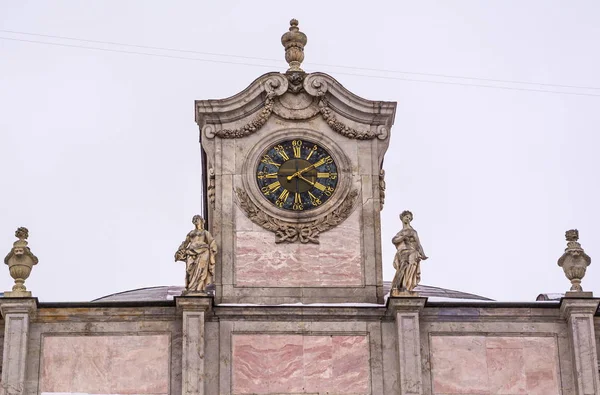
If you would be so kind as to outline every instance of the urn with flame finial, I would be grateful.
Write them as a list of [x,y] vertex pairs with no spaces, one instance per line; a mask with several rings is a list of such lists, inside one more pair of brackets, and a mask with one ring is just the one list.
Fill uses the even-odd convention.
[[591,259],[585,252],[578,241],[579,237],[578,229],[573,229],[566,231],[565,235],[567,243],[567,247],[564,253],[558,260],[558,265],[563,268],[566,277],[570,280],[572,285],[570,291],[575,292],[582,292],[581,281],[585,275],[587,267],[591,264]]
[[13,243],[13,247],[4,260],[5,264],[9,266],[9,272],[16,284],[12,287],[12,291],[8,291],[4,293],[4,297],[31,297],[31,292],[27,291],[24,283],[31,273],[32,267],[38,263],[38,258],[33,254],[28,246],[27,238],[28,238],[28,229],[20,226],[14,234],[19,239]]

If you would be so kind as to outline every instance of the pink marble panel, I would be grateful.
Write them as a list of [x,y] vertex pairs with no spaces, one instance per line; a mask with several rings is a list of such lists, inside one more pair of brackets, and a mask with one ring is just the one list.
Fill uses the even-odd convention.
[[487,362],[489,389],[490,394],[494,394],[527,395],[526,382],[526,378],[524,370],[524,364],[523,349],[511,348],[487,348]]
[[303,354],[305,390],[310,393],[319,391],[319,389],[328,387],[333,377],[333,357],[334,353],[333,340],[333,336],[307,336],[303,337],[304,343],[303,350]]
[[[435,395],[458,394],[521,395],[559,395],[557,347],[555,337],[529,337],[433,336],[431,343],[432,372]],[[478,366],[471,366],[475,361]],[[485,372],[481,367],[485,366]]]
[[367,336],[335,336],[333,339],[333,347],[334,351],[333,360],[333,378],[332,383],[335,386],[330,386],[326,389],[330,392],[345,394],[348,393],[367,393],[369,384],[369,367],[370,369]]
[[320,244],[283,243],[274,244],[274,234],[254,225],[250,226],[243,213],[236,207],[235,281],[237,286],[276,287],[325,286],[362,286],[360,211],[356,210],[348,219],[335,228],[320,235]]
[[232,390],[234,394],[253,394],[292,393],[297,394],[306,393],[365,394],[369,394],[370,378],[368,336],[322,336],[235,334],[232,339]]
[[431,340],[431,366],[433,378],[433,390],[435,394],[489,394],[488,390],[489,386],[487,366],[487,358],[485,342],[485,337],[481,336],[434,336]]
[[524,367],[527,384],[528,395],[558,395],[560,386],[558,378],[559,376],[558,366],[559,368],[558,353],[555,337],[537,337],[535,338],[523,338],[524,350]]
[[147,335],[147,336],[50,336],[43,339],[40,388],[41,392],[83,393],[94,394],[167,394],[169,386],[169,335]]

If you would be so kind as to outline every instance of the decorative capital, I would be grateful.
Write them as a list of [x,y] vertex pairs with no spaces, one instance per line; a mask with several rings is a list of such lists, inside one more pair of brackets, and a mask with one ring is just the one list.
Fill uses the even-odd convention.
[[289,31],[284,34],[281,38],[281,42],[285,49],[285,58],[290,67],[287,71],[290,72],[303,72],[303,70],[299,67],[304,59],[304,47],[307,42],[307,36],[298,29],[298,20],[292,19],[290,22],[290,26]]
[[565,251],[558,261],[558,266],[562,267],[566,276],[572,283],[571,292],[582,292],[581,281],[585,275],[586,269],[591,263],[591,259],[585,252],[578,241],[579,237],[579,233],[577,229],[573,229],[565,232],[565,236],[567,243],[567,247]]

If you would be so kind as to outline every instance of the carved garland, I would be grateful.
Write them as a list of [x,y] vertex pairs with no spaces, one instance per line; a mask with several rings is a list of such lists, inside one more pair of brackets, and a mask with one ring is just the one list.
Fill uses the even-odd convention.
[[275,243],[293,243],[295,242],[319,244],[319,234],[326,231],[336,226],[348,218],[351,213],[358,195],[358,190],[352,190],[344,200],[341,205],[329,214],[310,222],[301,224],[286,222],[278,218],[271,216],[260,209],[251,201],[246,192],[237,187],[236,191],[241,208],[250,220],[265,229],[275,233],[276,238]]
[[380,134],[375,132],[369,131],[360,131],[349,127],[343,123],[337,120],[332,110],[329,108],[328,103],[324,95],[321,95],[319,103],[319,110],[322,116],[331,129],[336,132],[348,138],[362,140],[367,140],[377,138]]
[[254,118],[251,122],[238,129],[225,129],[214,132],[214,135],[224,139],[241,138],[254,133],[264,126],[272,113],[274,101],[274,94],[269,93],[262,109],[258,116]]

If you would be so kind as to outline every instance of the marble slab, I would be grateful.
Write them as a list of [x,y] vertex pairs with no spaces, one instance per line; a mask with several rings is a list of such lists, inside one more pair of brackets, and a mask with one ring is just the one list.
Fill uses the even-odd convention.
[[432,336],[430,353],[434,395],[469,394],[504,395],[560,395],[557,346],[555,337],[510,337],[476,336]]
[[275,245],[275,237],[273,233],[265,230],[250,222],[242,212],[236,207],[235,285],[250,287],[355,286],[360,286],[363,282],[361,251],[360,210],[356,210],[340,225],[320,235],[320,244],[283,243]]
[[169,390],[169,335],[134,335],[114,336],[47,336],[43,337],[40,382],[40,392],[48,393],[123,394],[167,394]]
[[247,394],[348,394],[356,395],[370,394],[370,373],[368,336],[362,336],[279,335],[236,334],[232,338],[232,393],[236,395]]

